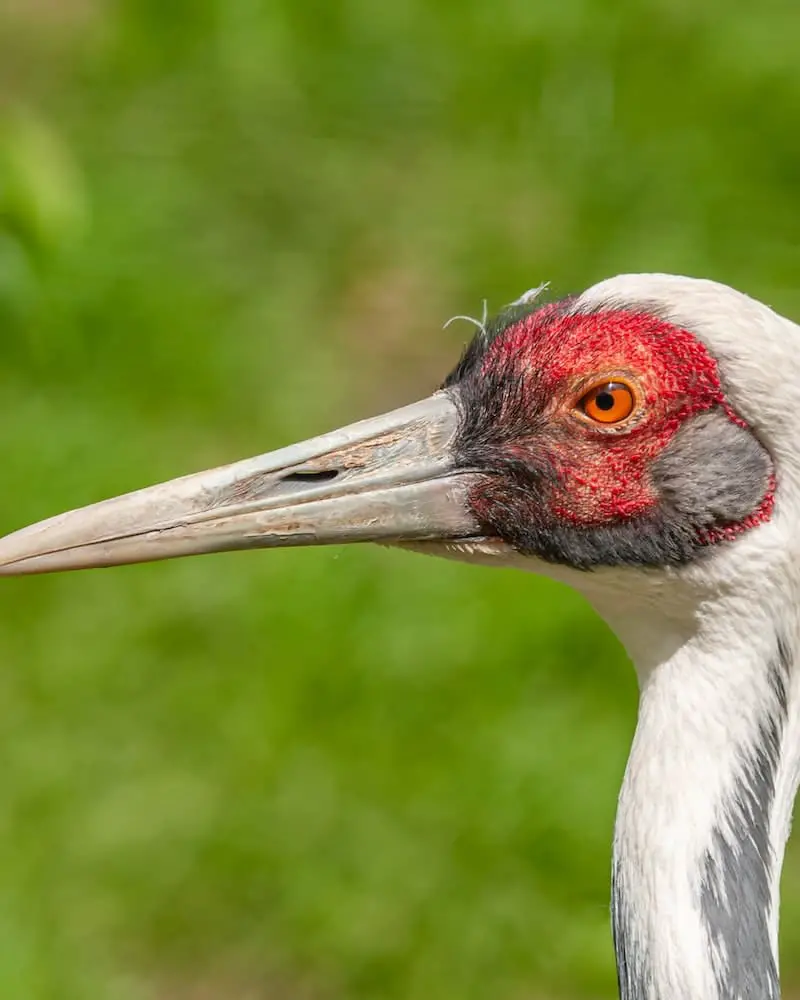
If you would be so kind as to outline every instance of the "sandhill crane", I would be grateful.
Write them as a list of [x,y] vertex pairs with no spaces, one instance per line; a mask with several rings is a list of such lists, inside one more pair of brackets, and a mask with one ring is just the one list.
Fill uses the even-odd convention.
[[275,452],[105,501],[34,525],[0,540],[0,572],[10,575],[110,565],[237,548],[375,541],[442,555],[546,573],[579,589],[616,632],[636,666],[641,690],[638,724],[619,799],[612,864],[612,922],[621,996],[627,1000],[759,1000],[779,996],[777,947],[779,878],[800,770],[800,674],[795,662],[800,641],[800,449],[793,417],[800,414],[800,328],[757,301],[712,281],[665,275],[622,275],[545,306],[525,295],[480,331],[440,390],[420,402]]

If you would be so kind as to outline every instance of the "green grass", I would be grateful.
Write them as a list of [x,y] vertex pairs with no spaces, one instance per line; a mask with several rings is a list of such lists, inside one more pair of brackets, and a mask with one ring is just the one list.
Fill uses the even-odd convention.
[[[451,315],[498,306],[545,279],[562,293],[622,270],[671,270],[720,278],[798,316],[797,16],[790,5],[744,3],[440,0],[381,3],[229,0],[14,2],[0,18],[0,338],[1,523],[4,529],[132,487],[265,450],[428,393],[452,365],[470,329],[442,324]],[[635,716],[635,680],[616,642],[575,595],[544,580],[365,548],[242,554],[89,574],[4,582],[0,599],[0,996],[30,1000],[484,1000],[610,996],[615,988],[607,909],[612,812]],[[785,882],[783,969],[788,986],[800,984],[800,855],[791,848]]]

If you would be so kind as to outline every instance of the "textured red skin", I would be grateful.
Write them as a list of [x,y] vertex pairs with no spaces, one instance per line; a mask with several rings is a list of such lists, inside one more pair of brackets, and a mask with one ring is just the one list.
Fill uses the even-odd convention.
[[[716,361],[691,332],[645,312],[611,309],[587,313],[565,313],[554,306],[546,306],[506,328],[489,346],[481,364],[484,374],[495,368],[521,376],[544,409],[544,432],[527,442],[523,437],[508,443],[509,449],[521,455],[532,446],[543,452],[557,474],[556,483],[546,488],[548,506],[553,516],[580,526],[601,525],[645,514],[659,503],[650,476],[651,466],[687,418],[715,406],[721,408],[735,424],[746,425],[726,400]],[[636,417],[618,429],[593,423],[574,414],[577,401],[598,377],[627,375],[641,390],[641,406]],[[742,522],[709,532],[702,539],[705,543],[732,538],[744,530],[770,518],[774,502],[774,483],[757,510]]]

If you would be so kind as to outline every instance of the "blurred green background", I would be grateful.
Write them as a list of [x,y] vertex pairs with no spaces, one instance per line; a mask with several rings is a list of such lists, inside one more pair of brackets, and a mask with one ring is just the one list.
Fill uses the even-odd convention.
[[[428,393],[444,376],[472,331],[448,316],[496,308],[544,279],[562,294],[622,270],[671,270],[722,279],[798,317],[799,19],[792,3],[740,0],[558,0],[271,0],[0,0],[0,389],[2,396],[0,523],[3,530],[116,492],[272,448]],[[571,592],[533,577],[359,548],[240,554],[69,576],[3,582],[0,642],[0,997],[40,1000],[531,1000],[612,996],[616,988],[608,920],[609,858],[615,800],[635,719],[635,677],[612,636]],[[787,988],[800,989],[800,848],[791,847],[784,883],[783,964]]]

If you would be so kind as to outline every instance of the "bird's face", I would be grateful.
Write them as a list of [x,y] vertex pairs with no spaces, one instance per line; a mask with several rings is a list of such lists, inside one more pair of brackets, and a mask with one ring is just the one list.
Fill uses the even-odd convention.
[[571,298],[541,308],[519,303],[477,336],[446,383],[462,414],[453,448],[459,466],[483,471],[468,493],[469,506],[487,536],[500,538],[519,552],[583,569],[604,565],[673,565],[688,562],[706,546],[733,537],[770,516],[773,497],[772,469],[768,453],[726,398],[716,361],[696,336],[645,305],[608,303],[598,307]]
[[775,479],[770,453],[727,398],[717,359],[701,337],[671,316],[663,301],[586,294],[539,307],[533,299],[521,300],[481,331],[438,393],[421,402],[270,454],[139,491],[50,519],[0,541],[0,572],[10,574],[110,565],[228,549],[359,541],[430,547],[499,549],[584,570],[602,566],[665,566],[685,564],[771,517]]

